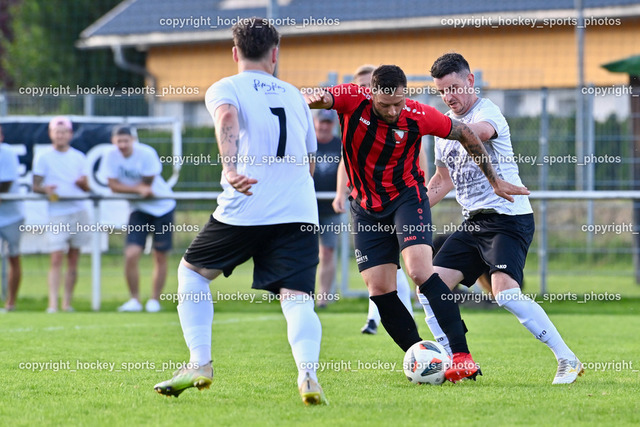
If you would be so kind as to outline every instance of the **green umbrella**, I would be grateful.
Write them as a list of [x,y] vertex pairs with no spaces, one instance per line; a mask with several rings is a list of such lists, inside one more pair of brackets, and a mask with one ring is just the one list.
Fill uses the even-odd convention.
[[640,55],[636,55],[623,59],[612,62],[602,65],[602,67],[612,72],[618,72],[627,73],[631,75],[640,75]]

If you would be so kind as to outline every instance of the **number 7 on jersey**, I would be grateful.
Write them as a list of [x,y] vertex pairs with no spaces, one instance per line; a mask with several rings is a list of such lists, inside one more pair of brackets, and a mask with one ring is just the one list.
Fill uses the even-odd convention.
[[270,108],[272,114],[278,117],[280,131],[279,135],[277,151],[276,156],[278,158],[283,158],[285,154],[285,150],[287,135],[286,120],[286,116],[284,108],[280,107]]

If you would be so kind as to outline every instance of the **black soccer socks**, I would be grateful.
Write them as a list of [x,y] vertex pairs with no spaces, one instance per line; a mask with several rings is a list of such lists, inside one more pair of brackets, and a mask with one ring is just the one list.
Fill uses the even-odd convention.
[[452,292],[442,280],[436,272],[429,279],[419,286],[420,292],[427,298],[439,325],[448,338],[452,353],[462,352],[469,353],[465,335],[465,327],[460,314],[459,307],[452,297]]
[[401,349],[406,352],[413,344],[422,340],[418,333],[416,325],[412,315],[403,304],[399,298],[396,290],[386,294],[369,297],[377,305],[380,315],[382,324],[387,332]]

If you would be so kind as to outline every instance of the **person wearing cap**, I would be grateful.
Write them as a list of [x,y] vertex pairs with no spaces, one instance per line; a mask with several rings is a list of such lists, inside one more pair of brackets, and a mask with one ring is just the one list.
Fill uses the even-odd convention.
[[[337,116],[332,110],[317,110],[314,119],[314,124],[318,146],[315,158],[314,187],[316,191],[335,191],[338,168],[341,157],[341,140],[334,135],[334,129]],[[331,299],[329,295],[335,277],[336,269],[335,251],[339,234],[342,227],[341,215],[333,210],[331,200],[318,200],[318,206],[320,230],[319,237],[319,291],[316,297],[316,304],[318,308],[325,308]]]
[[[20,227],[23,223],[24,219],[22,202],[10,200],[0,200],[0,240],[5,240],[8,244],[9,273],[8,276],[8,292],[4,310],[13,312],[21,279],[21,269],[19,245],[20,241]],[[18,193],[19,162],[17,154],[12,150],[8,144],[3,143],[3,136],[2,129],[0,126],[0,194],[14,194]]]
[[112,142],[114,146],[105,155],[103,160],[109,187],[114,193],[135,194],[141,196],[143,200],[130,201],[131,211],[127,231],[125,251],[125,274],[131,298],[117,309],[122,312],[142,312],[142,307],[139,290],[139,261],[149,234],[153,236],[153,255],[154,265],[152,279],[152,295],[143,308],[148,312],[157,312],[161,310],[159,298],[166,281],[168,256],[172,246],[172,235],[174,212],[176,203],[172,196],[171,188],[161,176],[162,166],[157,153],[152,147],[138,142],[135,128],[127,126],[117,126],[112,133]]
[[77,279],[77,269],[81,246],[89,240],[89,236],[81,226],[90,223],[86,200],[69,200],[59,201],[60,197],[84,196],[90,189],[88,184],[89,164],[84,154],[70,145],[73,134],[72,122],[65,116],[57,116],[50,121],[48,128],[52,146],[35,159],[33,169],[33,191],[47,196],[49,200],[48,207],[49,220],[53,230],[48,233],[49,247],[51,254],[51,263],[48,276],[49,292],[48,313],[58,312],[58,295],[61,279],[61,270],[66,252],[67,258],[67,269],[65,277],[62,307],[63,311],[73,311],[71,304],[73,292]]

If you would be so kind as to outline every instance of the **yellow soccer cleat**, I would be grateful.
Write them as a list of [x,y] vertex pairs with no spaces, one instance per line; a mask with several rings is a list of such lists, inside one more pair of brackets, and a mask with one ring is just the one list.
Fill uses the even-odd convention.
[[173,378],[155,385],[154,390],[160,394],[167,396],[173,396],[178,397],[182,392],[188,388],[195,387],[201,390],[205,388],[209,388],[212,382],[213,372],[212,363],[210,362],[205,365],[197,367],[190,364],[175,372]]
[[303,403],[308,406],[313,405],[319,405],[321,404],[328,405],[329,403],[324,394],[322,389],[320,385],[310,377],[309,373],[307,373],[305,378],[299,388]]

